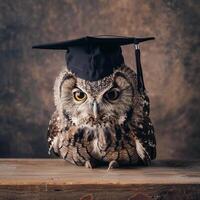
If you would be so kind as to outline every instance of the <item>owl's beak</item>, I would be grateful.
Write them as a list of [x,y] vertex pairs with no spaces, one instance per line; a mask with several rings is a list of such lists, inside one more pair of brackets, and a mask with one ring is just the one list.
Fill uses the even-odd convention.
[[93,102],[93,106],[92,106],[94,117],[97,118],[98,116],[98,112],[99,110],[98,105],[95,99]]

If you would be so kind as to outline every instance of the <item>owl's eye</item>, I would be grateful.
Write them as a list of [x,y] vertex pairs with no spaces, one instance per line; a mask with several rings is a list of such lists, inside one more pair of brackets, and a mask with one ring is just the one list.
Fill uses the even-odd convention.
[[75,100],[80,102],[81,100],[82,102],[86,100],[87,96],[84,92],[77,88],[75,88],[73,92],[73,96]]
[[104,94],[104,97],[109,101],[113,101],[117,99],[119,97],[120,93],[119,89],[115,88],[111,88],[109,91]]

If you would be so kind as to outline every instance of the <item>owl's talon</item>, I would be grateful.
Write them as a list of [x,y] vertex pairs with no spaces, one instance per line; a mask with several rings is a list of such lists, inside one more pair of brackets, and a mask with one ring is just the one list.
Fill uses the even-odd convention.
[[109,165],[108,170],[107,168],[108,172],[110,169],[118,168],[119,166],[118,162],[114,160],[110,162]]
[[94,166],[89,160],[85,162],[85,167],[90,169],[94,168]]

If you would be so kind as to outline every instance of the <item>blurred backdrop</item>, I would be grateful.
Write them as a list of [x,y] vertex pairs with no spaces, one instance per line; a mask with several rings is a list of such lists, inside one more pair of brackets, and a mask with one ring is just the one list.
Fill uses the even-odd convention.
[[[200,70],[199,61],[200,51],[199,47],[200,19],[199,11],[200,5],[198,0],[161,0],[157,1],[151,0],[100,0],[96,1],[90,0],[5,0],[0,2],[0,157],[48,157],[47,150],[46,134],[49,119],[55,108],[53,101],[53,86],[55,78],[65,63],[63,51],[48,51],[31,49],[31,45],[42,43],[60,41],[79,37],[87,35],[108,34],[131,36],[155,36],[157,40],[141,44],[143,71],[146,85],[151,102],[151,117],[155,127],[158,147],[158,158],[194,159],[200,157]],[[128,65],[134,68],[134,50],[130,47],[123,48]]]

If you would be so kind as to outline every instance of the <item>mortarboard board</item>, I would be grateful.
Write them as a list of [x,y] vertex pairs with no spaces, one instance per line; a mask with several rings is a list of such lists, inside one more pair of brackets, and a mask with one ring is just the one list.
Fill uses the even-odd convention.
[[143,92],[145,89],[142,70],[140,58],[140,54],[139,43],[154,39],[154,37],[140,38],[133,37],[113,36],[88,36],[77,39],[62,42],[47,44],[33,46],[33,48],[43,49],[62,50],[66,50],[66,58],[67,68],[72,72],[78,77],[86,80],[93,81],[99,80],[113,73],[113,70],[123,65],[124,63],[124,58],[122,54],[121,46],[125,45],[134,44],[135,46],[136,65],[137,69],[137,74],[138,88],[139,92]]

